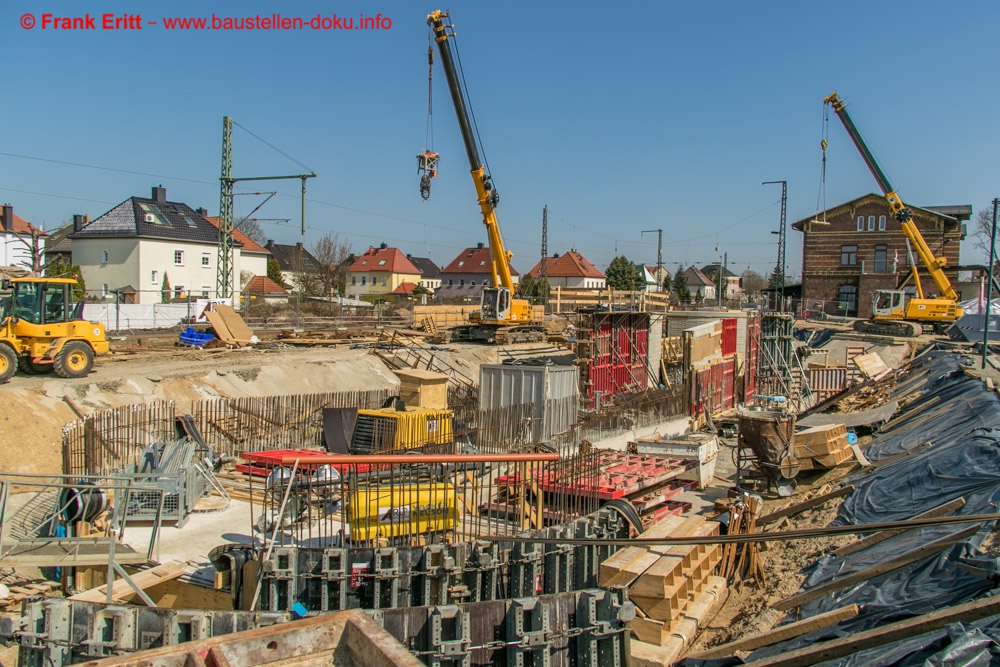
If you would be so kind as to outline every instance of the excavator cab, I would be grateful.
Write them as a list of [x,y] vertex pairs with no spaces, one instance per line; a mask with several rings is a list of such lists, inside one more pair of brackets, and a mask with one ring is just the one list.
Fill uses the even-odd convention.
[[905,292],[898,290],[880,290],[875,292],[873,299],[873,315],[876,317],[903,317],[906,298]]
[[480,314],[482,322],[506,322],[509,318],[511,303],[511,297],[509,289],[502,287],[486,287],[483,289]]

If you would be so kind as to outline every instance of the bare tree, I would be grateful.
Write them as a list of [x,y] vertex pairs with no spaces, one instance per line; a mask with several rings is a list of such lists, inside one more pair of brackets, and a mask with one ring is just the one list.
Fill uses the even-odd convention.
[[741,275],[741,288],[748,298],[754,301],[758,300],[763,289],[769,286],[769,280],[758,273],[748,268]]
[[310,249],[311,258],[305,253],[299,253],[295,270],[300,277],[301,289],[308,295],[329,297],[336,291],[343,295],[345,278],[348,267],[348,259],[351,255],[351,247],[348,242],[340,240],[338,235],[328,233],[319,239]]
[[45,233],[32,225],[28,234],[18,234],[13,237],[25,247],[30,263],[29,269],[32,276],[41,276],[43,272],[52,261],[44,262],[45,249],[40,240]]
[[990,251],[990,240],[991,236],[993,215],[992,208],[979,209],[975,217],[973,237],[973,247],[983,252],[984,264],[988,262]]
[[257,220],[250,218],[245,218],[236,225],[236,229],[243,233],[256,243],[262,246],[266,245],[268,239],[266,234],[261,227]]

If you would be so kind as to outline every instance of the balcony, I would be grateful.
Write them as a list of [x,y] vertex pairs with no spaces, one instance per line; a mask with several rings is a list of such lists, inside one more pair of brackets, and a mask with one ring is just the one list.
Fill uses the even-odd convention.
[[895,260],[879,259],[874,260],[865,260],[861,261],[861,274],[867,274],[896,275],[900,262]]

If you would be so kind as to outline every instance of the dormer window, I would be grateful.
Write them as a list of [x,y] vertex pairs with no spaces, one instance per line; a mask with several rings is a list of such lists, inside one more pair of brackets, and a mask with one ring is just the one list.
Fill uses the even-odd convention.
[[383,259],[378,262],[378,266],[383,266],[386,264],[386,260]]

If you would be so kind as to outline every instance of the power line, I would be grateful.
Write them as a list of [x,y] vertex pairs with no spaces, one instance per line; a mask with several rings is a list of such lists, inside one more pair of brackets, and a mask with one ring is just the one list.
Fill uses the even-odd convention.
[[314,173],[315,171],[295,158],[275,146],[236,121],[233,121],[233,124],[239,127],[255,138],[309,172]]
[[45,193],[8,188],[0,188],[0,190],[4,191],[41,196],[58,198],[104,204],[114,204],[115,202],[103,200],[96,200],[49,193]]
[[161,179],[187,182],[208,185],[217,186],[217,183],[179,177],[162,175],[123,169],[58,160],[0,152],[0,156],[11,157],[76,167],[95,169],[126,174],[147,176]]

